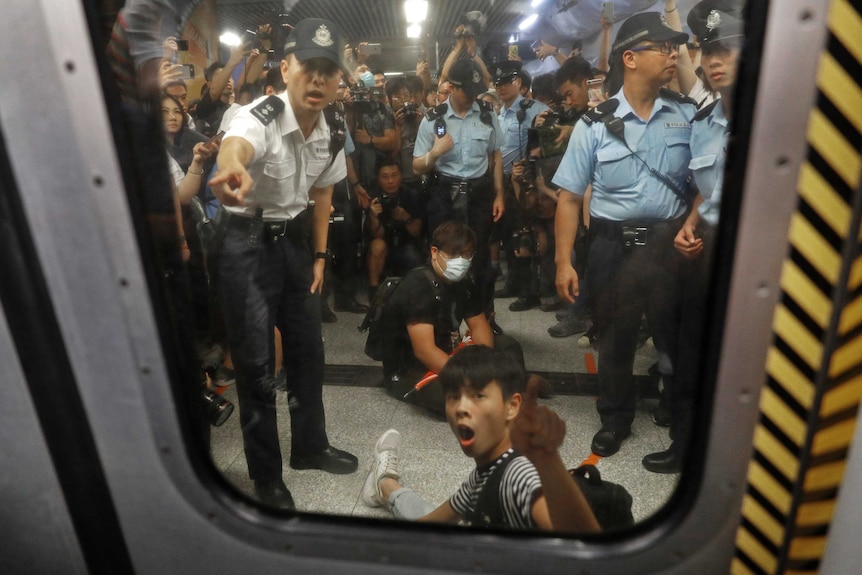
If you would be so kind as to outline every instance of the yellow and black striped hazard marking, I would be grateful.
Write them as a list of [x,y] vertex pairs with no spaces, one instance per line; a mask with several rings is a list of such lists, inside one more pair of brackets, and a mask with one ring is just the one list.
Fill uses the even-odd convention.
[[732,574],[816,574],[823,555],[850,444],[855,430],[862,387],[862,240],[860,235],[862,150],[862,6],[862,1],[833,0],[828,16],[829,36],[820,61],[817,82],[819,92],[816,108],[811,112],[807,136],[809,154],[798,176],[799,205],[790,225],[789,252],[783,267],[781,283],[782,292],[773,323],[773,341],[767,357],[767,378],[760,398],[760,419],[754,435],[754,448],[732,566]]

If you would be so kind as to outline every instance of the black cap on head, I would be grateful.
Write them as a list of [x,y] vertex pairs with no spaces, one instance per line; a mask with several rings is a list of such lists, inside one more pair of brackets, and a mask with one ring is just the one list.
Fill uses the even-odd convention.
[[512,80],[521,74],[522,64],[518,61],[511,60],[498,63],[493,70],[495,84],[500,83],[506,83]]
[[706,30],[701,42],[702,46],[707,46],[729,40],[738,40],[743,37],[744,27],[744,23],[729,14],[721,12],[717,10],[713,10],[708,15],[705,24]]
[[700,43],[703,40],[707,32],[706,24],[709,13],[715,10],[731,15],[739,19],[741,15],[743,0],[703,0],[692,7],[687,16],[687,24]]
[[340,29],[335,23],[323,19],[309,18],[299,22],[290,33],[284,48],[285,56],[292,53],[302,62],[314,58],[324,58],[332,62],[341,68],[344,67],[341,60],[341,51],[344,44],[342,40],[343,36]]
[[472,60],[462,59],[455,62],[452,66],[449,72],[448,79],[451,84],[464,90],[471,98],[475,98],[487,89],[487,87],[482,80],[482,75],[478,66]]
[[683,44],[688,40],[688,34],[671,29],[668,25],[663,14],[656,12],[646,12],[631,16],[623,22],[618,31],[612,49],[612,53],[620,53],[644,41],[664,42],[668,41]]

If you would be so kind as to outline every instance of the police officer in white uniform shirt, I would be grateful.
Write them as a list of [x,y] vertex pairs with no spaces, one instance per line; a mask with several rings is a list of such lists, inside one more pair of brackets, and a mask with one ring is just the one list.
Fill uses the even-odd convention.
[[570,262],[585,191],[592,184],[590,207],[591,243],[586,276],[600,345],[598,370],[600,429],[592,439],[592,452],[602,456],[614,455],[630,432],[637,396],[632,373],[640,322],[645,313],[659,356],[659,370],[666,386],[672,387],[678,327],[679,275],[683,259],[674,249],[673,241],[687,211],[691,123],[697,108],[686,96],[661,88],[675,76],[678,45],[687,41],[687,34],[671,30],[658,12],[633,15],[621,25],[612,48],[609,82],[613,96],[589,112],[577,124],[553,181],[561,188],[555,221],[557,274],[556,285],[559,296],[572,303],[579,292],[579,279]]
[[219,171],[209,184],[225,209],[219,214],[213,271],[223,303],[228,340],[234,365],[246,459],[257,496],[264,502],[283,508],[293,508],[292,498],[282,479],[282,463],[276,419],[275,391],[270,384],[273,367],[273,327],[280,328],[291,418],[291,466],[295,469],[318,469],[337,474],[353,473],[358,466],[355,456],[330,446],[326,435],[322,390],[324,358],[319,300],[327,254],[327,237],[333,185],[347,176],[343,150],[330,150],[334,126],[322,112],[334,99],[343,71],[340,55],[344,37],[334,23],[319,19],[306,19],[297,24],[287,40],[281,71],[288,89],[280,95],[261,98],[238,112],[225,135],[218,158]]

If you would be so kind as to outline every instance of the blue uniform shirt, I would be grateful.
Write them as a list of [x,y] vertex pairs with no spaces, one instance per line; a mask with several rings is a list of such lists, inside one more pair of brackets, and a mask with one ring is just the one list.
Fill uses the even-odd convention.
[[690,145],[692,158],[689,164],[696,185],[704,201],[698,209],[701,219],[712,225],[718,225],[723,178],[729,129],[729,121],[725,114],[722,101],[718,100],[710,114],[703,119],[693,122]]
[[[577,123],[561,163],[553,179],[553,183],[570,192],[583,195],[588,185],[592,183],[591,216],[602,219],[616,221],[636,220],[640,222],[663,221],[684,215],[686,203],[665,183],[652,174],[647,167],[616,137],[608,132],[605,123],[599,121],[589,124],[582,120]],[[681,191],[687,190],[689,178],[691,120],[696,112],[696,106],[663,97],[657,98],[647,122],[636,115],[621,90],[613,98],[620,102],[614,114],[624,121],[627,144],[646,164],[669,177]]]
[[519,122],[517,118],[518,113],[521,109],[521,102],[526,100],[519,94],[509,108],[502,107],[498,118],[503,137],[501,148],[504,174],[511,174],[514,161],[525,158],[528,134],[527,130],[531,127],[536,116],[540,113],[548,109],[547,105],[534,100],[532,105],[526,109],[523,121]]
[[[486,175],[489,163],[489,155],[500,148],[499,139],[500,128],[493,111],[488,114],[491,120],[491,125],[484,123],[481,118],[479,104],[475,102],[464,118],[457,116],[447,101],[447,110],[442,116],[446,124],[447,133],[451,135],[454,142],[453,148],[436,160],[436,171],[446,176],[463,179],[477,178]],[[434,123],[425,116],[419,126],[414,149],[414,158],[421,157],[430,151],[434,142]]]

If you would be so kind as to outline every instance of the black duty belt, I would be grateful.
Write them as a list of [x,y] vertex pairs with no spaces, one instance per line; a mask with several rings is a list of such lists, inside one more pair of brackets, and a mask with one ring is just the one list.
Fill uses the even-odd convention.
[[[305,240],[309,229],[307,220],[308,216],[307,210],[304,210],[294,218],[287,220],[270,220],[258,221],[257,225],[263,224],[260,232],[262,237],[272,242],[276,242],[279,238],[284,237],[296,240]],[[230,214],[227,225],[228,228],[251,233],[254,232],[255,218],[247,216],[234,214]]]
[[683,217],[658,222],[616,221],[607,220],[591,217],[589,230],[593,237],[600,237],[620,241],[626,248],[639,247],[651,245],[660,240],[672,239],[680,229],[684,221]]
[[469,191],[474,188],[480,187],[488,184],[490,180],[489,176],[467,179],[448,176],[435,172],[433,180],[435,186],[442,187],[448,189],[455,187],[459,187],[465,191]]

